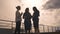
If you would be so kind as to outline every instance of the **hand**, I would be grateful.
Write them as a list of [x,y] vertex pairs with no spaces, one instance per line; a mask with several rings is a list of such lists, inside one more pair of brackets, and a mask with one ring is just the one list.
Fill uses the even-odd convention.
[[21,15],[23,14],[22,12]]

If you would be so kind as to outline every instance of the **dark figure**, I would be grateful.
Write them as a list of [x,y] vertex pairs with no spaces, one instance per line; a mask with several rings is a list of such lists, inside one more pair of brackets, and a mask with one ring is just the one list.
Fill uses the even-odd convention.
[[33,7],[33,12],[34,10],[33,17],[33,23],[35,31],[35,33],[39,32],[39,17],[38,19],[39,15],[39,12],[36,7]]
[[28,33],[26,32],[30,33],[31,27],[31,14],[29,12],[29,8],[26,8],[25,12],[23,16],[23,17],[25,20],[24,19],[25,30],[26,34]]
[[17,31],[18,33],[19,34],[20,34],[20,32],[21,20],[22,13],[20,14],[19,10],[21,9],[20,6],[17,6],[16,9],[17,9],[16,14],[16,24],[15,34],[16,34]]

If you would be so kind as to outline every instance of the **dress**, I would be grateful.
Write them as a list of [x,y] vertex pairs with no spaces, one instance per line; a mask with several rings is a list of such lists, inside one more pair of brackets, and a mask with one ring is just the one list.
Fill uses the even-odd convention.
[[29,13],[24,13],[23,17],[25,20],[24,19],[25,30],[31,30],[31,14]]

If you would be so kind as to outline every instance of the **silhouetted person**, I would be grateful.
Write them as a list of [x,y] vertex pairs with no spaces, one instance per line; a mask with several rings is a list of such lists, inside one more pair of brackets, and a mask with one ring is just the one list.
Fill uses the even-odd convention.
[[17,9],[16,14],[16,24],[15,34],[16,34],[17,31],[18,33],[19,34],[20,34],[20,32],[21,20],[22,13],[20,14],[19,10],[21,9],[20,6],[17,6],[16,9]]
[[25,30],[26,34],[28,33],[26,32],[30,33],[31,27],[31,14],[29,12],[29,8],[26,8],[25,13],[23,15],[24,20]]
[[34,10],[33,16],[32,20],[33,19],[34,30],[35,28],[35,33],[39,32],[39,17],[38,19],[39,15],[39,12],[36,7],[33,7],[33,12]]

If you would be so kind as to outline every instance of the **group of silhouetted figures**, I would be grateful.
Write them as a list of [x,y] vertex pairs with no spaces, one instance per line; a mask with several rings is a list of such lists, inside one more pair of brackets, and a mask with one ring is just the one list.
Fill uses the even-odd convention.
[[14,34],[16,34],[17,31],[18,33],[19,34],[20,34],[20,30],[21,26],[20,28],[21,24],[21,20],[22,22],[21,16],[23,15],[24,22],[25,32],[26,34],[29,33],[30,33],[32,27],[31,18],[33,20],[33,24],[35,31],[35,33],[39,32],[39,24],[38,26],[39,22],[39,17],[38,19],[39,15],[39,12],[36,7],[33,7],[33,11],[34,11],[33,15],[30,14],[29,9],[30,8],[26,8],[25,11],[25,13],[24,14],[19,12],[20,9],[21,11],[21,7],[19,6],[17,6],[16,9],[17,9],[16,14],[16,24],[15,33]]

